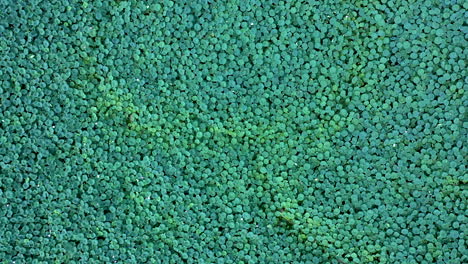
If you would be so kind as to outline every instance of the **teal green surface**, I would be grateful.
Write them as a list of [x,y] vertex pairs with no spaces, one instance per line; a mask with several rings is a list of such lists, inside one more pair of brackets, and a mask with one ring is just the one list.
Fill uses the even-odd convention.
[[457,0],[305,1],[107,1],[47,0],[16,1],[0,0],[0,263],[252,263],[390,263],[395,264],[468,263],[467,236],[467,139],[466,2]]

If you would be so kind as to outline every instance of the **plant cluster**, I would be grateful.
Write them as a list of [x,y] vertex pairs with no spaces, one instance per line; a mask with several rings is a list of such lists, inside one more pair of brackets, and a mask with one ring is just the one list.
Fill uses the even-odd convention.
[[317,263],[468,263],[467,236],[467,125],[466,18],[468,3],[459,0],[301,1],[277,0],[178,1],[98,0],[47,0],[15,1],[1,0],[0,7],[0,257],[1,263]]

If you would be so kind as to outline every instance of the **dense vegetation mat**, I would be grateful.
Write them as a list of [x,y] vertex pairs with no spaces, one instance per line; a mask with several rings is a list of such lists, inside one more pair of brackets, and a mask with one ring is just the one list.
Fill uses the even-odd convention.
[[467,95],[467,2],[459,0],[277,1],[210,0],[178,1],[32,0],[26,1],[0,0],[0,263],[336,263],[450,263],[468,263],[467,238]]

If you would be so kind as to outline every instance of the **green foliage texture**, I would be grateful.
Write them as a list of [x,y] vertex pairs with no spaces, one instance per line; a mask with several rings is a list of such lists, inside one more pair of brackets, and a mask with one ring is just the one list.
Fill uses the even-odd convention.
[[148,0],[0,0],[0,263],[218,263],[254,264],[265,263],[400,263],[411,264],[442,263],[451,264],[468,263],[467,238],[467,77],[468,2],[459,0],[333,0],[316,1],[248,0]]

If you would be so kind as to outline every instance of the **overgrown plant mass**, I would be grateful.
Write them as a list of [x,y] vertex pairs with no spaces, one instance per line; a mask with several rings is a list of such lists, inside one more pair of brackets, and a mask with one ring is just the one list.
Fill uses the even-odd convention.
[[278,0],[108,1],[100,0],[0,0],[0,263],[279,263],[403,263],[410,264],[441,263],[455,264],[468,263],[467,238],[467,111],[467,1],[455,0],[282,1]]

